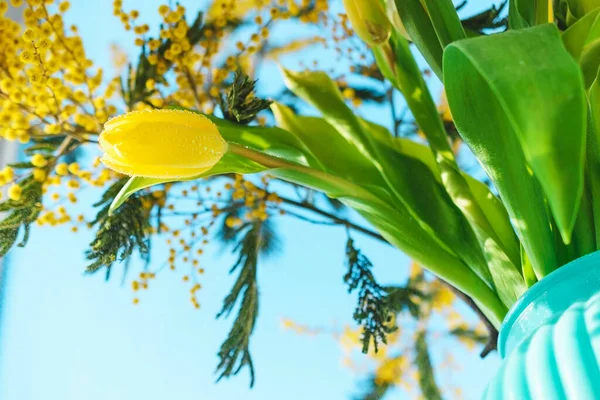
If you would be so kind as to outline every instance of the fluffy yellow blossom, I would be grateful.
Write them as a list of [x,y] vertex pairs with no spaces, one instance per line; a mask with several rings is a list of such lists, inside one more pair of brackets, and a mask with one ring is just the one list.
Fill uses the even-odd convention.
[[183,178],[195,176],[210,169],[217,163],[227,150],[227,144],[220,135],[215,125],[207,117],[187,111],[173,110],[152,110],[131,112],[108,121],[100,137],[100,144],[105,153],[101,160],[106,166],[118,172],[128,175],[162,178]]
[[46,179],[47,174],[45,169],[39,168],[34,168],[33,171],[33,177],[36,181],[40,182],[44,182]]
[[0,172],[0,174],[5,182],[9,182],[13,180],[15,176],[15,174],[13,168],[6,166]]
[[13,184],[15,185],[10,186],[7,192],[8,196],[11,200],[18,201],[21,199],[22,189],[18,184]]
[[65,163],[60,163],[56,165],[55,170],[56,174],[60,176],[64,176],[68,174],[68,165]]
[[38,154],[33,155],[31,159],[31,164],[36,167],[41,168],[45,167],[48,163],[48,162],[44,157],[44,156],[38,153]]
[[68,168],[68,172],[69,172],[72,174],[77,175],[80,171],[80,167],[78,163],[76,162],[72,162],[74,163],[69,164]]

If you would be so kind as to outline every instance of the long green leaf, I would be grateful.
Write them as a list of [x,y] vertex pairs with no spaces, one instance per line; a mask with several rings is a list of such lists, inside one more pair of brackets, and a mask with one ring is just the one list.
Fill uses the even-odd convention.
[[459,259],[440,245],[412,216],[408,210],[395,203],[393,205],[380,196],[378,192],[373,192],[369,189],[330,174],[299,165],[288,164],[280,159],[238,146],[230,146],[230,150],[260,162],[268,168],[269,173],[277,177],[324,192],[330,197],[335,198],[358,212],[378,230],[385,238],[412,258],[420,262],[434,273],[476,299],[481,305],[484,311],[495,324],[499,323],[507,309],[491,288]]
[[589,13],[584,17],[579,20],[562,33],[561,37],[567,50],[578,62],[584,47],[587,43],[591,28],[595,25],[598,14],[600,12],[600,8]]
[[[446,90],[449,102],[457,127],[496,185],[536,273],[539,279],[558,267],[550,217],[545,211],[546,201],[536,178],[541,181],[553,211],[562,226],[564,238],[568,241],[580,202],[583,183],[583,149],[585,139],[585,119],[582,123],[582,86],[580,74],[560,43],[558,33],[553,26],[545,25],[523,30],[457,42],[448,47],[444,56]],[[562,126],[569,126],[569,135],[565,135]],[[528,167],[525,156],[526,151],[532,167]]]
[[590,108],[590,125],[588,131],[587,159],[588,165],[589,184],[592,200],[592,206],[593,220],[595,228],[595,236],[596,248],[600,250],[600,80],[598,77],[592,85],[588,93]]
[[[347,172],[353,181],[366,186],[370,183],[382,182],[375,167],[371,164],[355,149],[340,137],[339,133],[328,123],[324,119],[316,117],[296,116],[289,108],[276,103],[272,106],[278,125],[290,131],[298,134],[301,139],[307,146],[326,166],[327,170],[343,177]],[[510,260],[516,265],[520,264],[520,255],[519,244],[507,212],[502,203],[490,190],[485,184],[464,173],[463,174],[476,201],[496,231]],[[429,147],[405,138],[394,138],[386,127],[364,120],[367,130],[381,143],[408,157],[414,158],[421,162],[430,170],[437,181],[442,184],[441,173]],[[329,148],[335,148],[336,152],[331,152]]]
[[466,35],[457,12],[451,0],[422,0],[422,1],[431,20],[442,48],[444,48],[454,41],[466,38]]
[[585,16],[592,11],[600,6],[600,0],[561,0],[560,3],[566,4],[568,9],[567,14],[567,22],[569,26]]
[[510,29],[521,29],[529,27],[533,25],[534,15],[534,10],[535,0],[510,0],[509,5],[509,14],[508,18],[509,24]]
[[505,304],[512,304],[525,289],[524,284],[508,284],[522,281],[519,266],[519,256],[515,249],[506,249],[504,244],[510,242],[499,237],[505,232],[498,232],[478,203],[459,168],[449,143],[445,129],[434,102],[406,40],[393,30],[388,45],[373,49],[379,66],[389,62],[392,57],[394,61],[393,68],[395,72],[395,86],[401,90],[417,123],[427,138],[441,173],[443,185],[453,201],[460,209],[468,220],[475,232],[484,253],[495,285]]
[[372,162],[324,119],[316,117],[303,117],[295,115],[293,111],[285,105],[276,102],[271,105],[277,125],[282,128],[297,136],[321,163],[324,170],[346,179],[350,179],[362,185],[374,185],[385,186],[385,183],[378,170]]
[[445,82],[453,87],[452,98],[457,103],[459,116],[453,114],[459,127],[468,118],[476,122],[479,132],[472,132],[472,147],[480,145],[475,137],[489,136],[485,130],[491,123],[482,113],[481,118],[474,117],[473,111],[461,110],[467,97],[472,97],[468,102],[479,101],[483,93],[494,98],[511,127],[511,133],[517,137],[528,164],[536,178],[540,182],[565,243],[569,243],[580,203],[583,187],[584,156],[586,137],[586,103],[581,74],[577,65],[568,54],[562,44],[558,31],[554,25],[547,24],[532,28],[462,41],[449,46],[444,56]]
[[[398,153],[375,137],[344,103],[335,84],[324,73],[314,72],[294,73],[284,71],[288,88],[318,109],[329,123],[344,137],[354,143],[359,143],[357,147],[363,149],[366,156],[375,164],[388,185],[390,192],[394,193],[411,214],[439,243],[450,251],[458,253],[475,272],[491,286],[495,287],[484,256],[479,248],[476,238],[468,222],[447,194],[443,186],[438,183],[428,167],[417,160]],[[322,145],[328,145],[324,141]]]
[[[423,5],[420,0],[395,0],[399,15],[403,24],[411,39],[415,44],[427,62],[434,73],[441,79],[442,77],[442,62],[443,48],[439,40],[434,27]],[[385,68],[386,62],[379,62],[379,69]],[[394,85],[395,81],[393,77],[387,77]]]
[[579,64],[583,73],[586,90],[590,87],[596,78],[598,68],[600,65],[600,20],[599,16],[600,8],[597,8],[584,16],[568,28],[561,36],[566,48]]
[[[357,211],[368,221],[391,243],[397,247],[414,260],[419,260],[424,267],[474,298],[481,304],[487,316],[496,324],[500,323],[503,317],[499,317],[507,307],[503,305],[494,292],[470,269],[461,261],[438,245],[431,237],[410,215],[407,211],[391,207],[376,196],[366,194],[357,188],[351,188],[349,183],[340,183],[340,187],[330,181],[324,182],[295,169],[275,169],[268,171],[275,176],[322,191],[335,198]],[[442,261],[444,265],[435,264]]]
[[[264,171],[265,167],[250,160],[228,152],[223,157],[215,166],[208,171],[195,177],[185,179],[190,181],[199,179],[203,177],[233,173],[244,174],[250,174]],[[111,213],[122,205],[131,195],[140,190],[153,186],[170,182],[180,181],[183,180],[178,178],[170,179],[152,178],[135,176],[130,178],[126,184],[117,195],[114,199],[109,210]]]

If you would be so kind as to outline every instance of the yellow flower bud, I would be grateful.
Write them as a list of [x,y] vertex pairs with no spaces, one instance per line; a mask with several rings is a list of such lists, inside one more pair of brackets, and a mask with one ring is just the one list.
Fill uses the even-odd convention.
[[111,119],[105,125],[99,140],[101,146],[105,153],[101,160],[106,166],[116,171],[127,175],[160,178],[186,178],[198,175],[212,168],[221,158],[227,150],[227,143],[220,135],[215,125],[205,116],[188,111],[174,110],[146,110],[132,112]]
[[391,25],[384,8],[379,0],[342,0],[349,20],[356,34],[365,42],[371,46],[382,44],[388,39],[391,33]]
[[34,168],[33,171],[33,179],[39,182],[43,182],[46,180],[47,174],[45,169],[39,168]]
[[38,153],[36,154],[34,154],[30,161],[32,162],[30,163],[36,167],[41,168],[45,167],[48,163],[48,162],[44,157],[44,156]]
[[64,176],[68,174],[68,165],[65,163],[58,163],[60,164],[56,165],[55,170],[56,174],[60,176]]
[[14,184],[8,188],[8,196],[11,200],[15,201],[19,201],[21,199],[22,189],[18,184]]

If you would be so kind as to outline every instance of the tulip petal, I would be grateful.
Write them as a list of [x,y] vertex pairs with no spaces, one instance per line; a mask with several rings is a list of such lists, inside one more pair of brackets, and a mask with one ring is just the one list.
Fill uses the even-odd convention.
[[123,163],[105,154],[100,160],[105,166],[117,172],[125,175],[158,178],[166,179],[171,178],[177,179],[182,178],[190,178],[201,174],[211,169],[214,166],[198,167],[183,167],[169,166],[147,165],[131,165]]
[[216,126],[203,115],[181,110],[147,110],[131,112],[114,118],[107,122],[99,140],[100,145],[106,154],[103,161],[108,167],[125,174],[138,176],[168,178],[173,177],[188,177],[196,175],[209,169],[217,163],[227,150],[227,143],[221,136]]

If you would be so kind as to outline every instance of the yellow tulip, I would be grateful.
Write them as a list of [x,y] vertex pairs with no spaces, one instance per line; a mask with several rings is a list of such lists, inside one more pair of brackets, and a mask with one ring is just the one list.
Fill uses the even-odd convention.
[[212,168],[221,158],[227,150],[227,142],[221,137],[216,126],[205,116],[188,111],[174,110],[146,110],[132,112],[110,119],[105,125],[99,139],[100,146],[106,154],[100,160],[109,168],[126,175],[159,178],[187,178],[196,176]]
[[386,14],[385,9],[379,0],[343,0],[344,7],[349,20],[356,34],[365,42],[371,46],[379,45],[387,41],[391,33],[391,24]]

